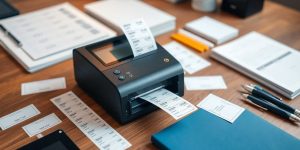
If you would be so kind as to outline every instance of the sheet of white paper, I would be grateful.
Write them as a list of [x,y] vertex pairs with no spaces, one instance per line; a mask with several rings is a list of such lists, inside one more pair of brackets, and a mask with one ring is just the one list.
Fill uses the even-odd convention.
[[141,96],[141,98],[155,105],[163,110],[169,114],[174,118],[177,120],[198,109],[192,104],[186,100],[175,94],[165,89],[160,89],[150,93],[143,96]]
[[131,144],[115,130],[99,116],[89,107],[78,97],[71,91],[51,99],[52,103],[57,107],[87,136],[99,149],[104,150],[118,150],[130,148]]
[[188,72],[190,74],[192,74],[205,68],[209,66],[210,66],[210,62],[204,59],[192,52],[187,48],[180,44],[174,41],[164,45],[163,47],[180,62],[184,70]]
[[129,23],[124,23],[121,27],[122,30],[126,36],[132,49],[134,57],[138,56],[157,49],[157,46],[154,38],[149,28],[146,24],[144,20],[140,18]]
[[219,117],[232,123],[240,116],[245,109],[237,105],[223,99],[215,95],[211,94],[210,94],[196,106],[203,109]]
[[[102,41],[109,38],[115,37],[116,33],[110,29],[94,19],[82,12],[74,6],[68,3],[64,3],[48,7],[48,8],[56,10],[50,13],[56,16],[57,9],[58,7],[65,10],[69,10],[78,20],[82,20],[98,31],[98,36],[95,37],[85,36],[86,42],[77,43],[68,49],[64,50],[62,49],[56,52],[55,54],[51,52],[41,58],[37,59],[33,59],[31,55],[30,55],[20,47],[8,36],[0,30],[0,43],[6,51],[16,59],[27,71],[32,72],[48,67],[55,64],[72,57],[72,53],[73,49],[86,45],[97,42]],[[71,37],[80,32],[78,31],[74,34],[64,34],[68,31],[75,29],[70,25],[75,23],[71,23],[67,25],[67,28],[62,29],[48,28],[49,24],[39,26],[31,32],[25,31],[29,36],[38,35],[42,36],[35,37],[32,42],[33,44],[38,43],[38,45],[42,45],[53,42],[53,40],[59,40],[62,38],[68,40],[68,37]],[[27,28],[28,27],[33,26],[31,19],[34,17],[29,17],[33,14],[37,14],[41,15],[40,10],[44,10],[42,9],[34,11],[25,14],[29,16],[23,20],[19,20],[18,25],[20,25],[18,29],[24,28],[20,26],[28,24]],[[24,18],[23,14],[20,15],[0,20],[0,24],[5,21],[14,18]],[[37,49],[39,50],[34,50],[34,53],[47,54],[44,52],[49,50],[48,49],[44,50]],[[47,39],[48,41],[44,40],[50,35],[56,34],[54,33],[61,34],[60,36],[53,36],[56,38]],[[65,25],[69,22],[64,20],[61,24],[51,25],[51,27],[59,26],[63,24]],[[55,16],[48,22],[56,20]],[[21,37],[15,37],[22,42]],[[34,24],[37,24],[41,21],[35,21]],[[11,22],[8,26],[15,23]],[[66,45],[67,41],[62,44]],[[21,36],[24,34],[19,34],[17,35]],[[46,18],[41,18],[42,21]],[[83,28],[78,30],[85,30]],[[64,30],[65,33],[60,31]],[[61,18],[56,18],[61,20]]]
[[65,89],[66,87],[66,82],[64,77],[60,77],[62,78],[57,78],[45,80],[35,81],[34,82],[22,83],[21,88],[21,95],[25,95],[37,93],[44,92],[46,92],[61,89]]
[[21,47],[31,58],[35,60],[43,58],[53,54],[79,47],[87,43],[94,42],[108,35],[104,32],[101,32],[98,27],[97,23],[81,12],[73,6],[68,3],[61,4],[45,8],[35,11],[16,16],[1,20],[1,24],[17,39],[21,42],[22,46]]
[[224,81],[222,76],[200,76],[198,77],[185,77],[184,80],[185,86],[187,90],[207,90],[222,89],[226,89],[227,87]]
[[14,112],[0,118],[0,128],[3,130],[7,129],[26,120],[35,116],[41,113],[40,112],[33,104],[31,104],[18,110]]
[[46,116],[27,125],[22,127],[25,132],[31,137],[44,131],[62,122],[54,113],[51,114]]

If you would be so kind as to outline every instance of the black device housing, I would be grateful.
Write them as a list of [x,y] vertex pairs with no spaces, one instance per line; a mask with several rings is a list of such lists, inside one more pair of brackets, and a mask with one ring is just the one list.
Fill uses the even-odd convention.
[[63,130],[59,129],[35,141],[17,149],[18,150],[54,150],[52,149],[59,150],[80,150],[76,145],[67,135]]
[[[151,112],[158,108],[156,106],[138,97],[142,94],[160,88],[164,88],[182,97],[184,93],[184,75],[182,67],[180,63],[162,47],[157,42],[157,50],[142,55],[137,57],[130,56],[123,60],[109,64],[104,64],[93,51],[103,48],[104,51],[107,46],[114,47],[121,44],[125,44],[124,50],[127,49],[131,50],[127,39],[124,35],[118,37],[112,38],[104,41],[80,48],[74,50],[73,53],[75,78],[79,86],[80,87],[97,102],[102,105],[105,110],[120,123],[126,123]],[[121,80],[120,81],[119,76],[123,76],[126,78]]]
[[232,13],[242,18],[245,18],[254,14],[261,11],[263,8],[264,0],[223,0],[222,2],[221,9],[228,12]]
[[19,15],[19,11],[11,5],[6,1],[4,0],[0,0],[0,19],[2,19],[14,16]]

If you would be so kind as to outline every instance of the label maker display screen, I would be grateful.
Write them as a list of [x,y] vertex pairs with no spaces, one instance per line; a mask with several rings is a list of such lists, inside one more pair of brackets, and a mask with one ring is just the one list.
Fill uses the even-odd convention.
[[133,55],[130,46],[128,42],[124,42],[119,44],[108,43],[107,45],[97,48],[93,49],[91,52],[106,66],[114,64],[119,62],[133,57]]

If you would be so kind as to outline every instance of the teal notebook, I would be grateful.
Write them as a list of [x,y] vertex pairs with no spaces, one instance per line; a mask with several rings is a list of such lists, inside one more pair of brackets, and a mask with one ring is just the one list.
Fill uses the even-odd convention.
[[153,135],[151,139],[153,144],[161,149],[184,150],[300,150],[300,141],[287,133],[264,120],[247,110],[245,110],[233,124],[226,121],[204,110],[200,109],[187,117],[172,125]]

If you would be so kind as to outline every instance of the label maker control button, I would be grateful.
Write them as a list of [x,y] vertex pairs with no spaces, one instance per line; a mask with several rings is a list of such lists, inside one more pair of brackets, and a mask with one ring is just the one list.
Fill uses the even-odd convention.
[[121,75],[117,78],[120,80],[125,80],[125,76],[123,75]]
[[119,70],[114,70],[114,72],[112,72],[116,75],[118,75],[122,72]]

